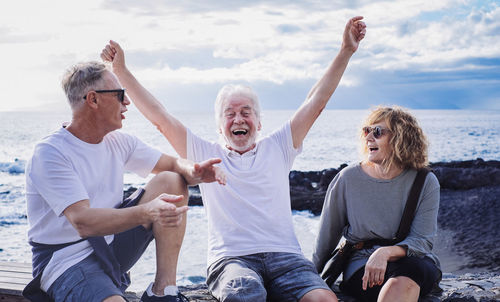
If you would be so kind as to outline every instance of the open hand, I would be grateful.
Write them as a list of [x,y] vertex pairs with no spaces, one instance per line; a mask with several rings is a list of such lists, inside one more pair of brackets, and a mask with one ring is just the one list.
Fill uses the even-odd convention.
[[192,176],[195,182],[199,183],[202,182],[208,183],[216,181],[222,185],[226,185],[226,177],[224,173],[221,168],[215,165],[223,161],[219,158],[213,158],[202,162],[194,164]]

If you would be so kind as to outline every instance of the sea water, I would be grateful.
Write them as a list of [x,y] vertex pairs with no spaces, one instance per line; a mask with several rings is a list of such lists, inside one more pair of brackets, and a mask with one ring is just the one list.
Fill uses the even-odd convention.
[[[70,121],[70,113],[26,112],[0,112],[0,183],[0,261],[31,262],[31,254],[26,235],[27,225],[24,189],[24,171],[26,162],[29,158],[37,141],[54,131],[65,121]],[[479,158],[486,160],[500,160],[500,111],[442,110],[412,110],[430,141],[429,158],[431,162],[459,160],[469,160]],[[351,164],[360,160],[358,151],[360,146],[359,132],[363,119],[367,114],[368,110],[325,110],[312,128],[304,143],[302,154],[297,157],[293,167],[294,170],[308,171],[339,167],[343,163]],[[207,222],[203,207],[190,207],[188,214],[188,223],[178,267],[178,284],[183,285],[204,282],[206,273]],[[144,141],[166,153],[174,155],[174,150],[157,130],[135,110],[131,109],[126,115],[123,131],[136,135]],[[302,249],[307,258],[311,258],[312,247],[318,228],[319,218],[306,211],[294,212],[293,217],[295,230]],[[219,140],[212,112],[174,112],[172,113],[196,134],[213,141]],[[154,244],[152,244],[131,272],[133,282],[130,289],[134,291],[142,291],[154,279]],[[261,136],[269,133],[284,123],[292,116],[293,111],[263,111]],[[149,180],[127,173],[124,178],[125,188],[142,186]]]

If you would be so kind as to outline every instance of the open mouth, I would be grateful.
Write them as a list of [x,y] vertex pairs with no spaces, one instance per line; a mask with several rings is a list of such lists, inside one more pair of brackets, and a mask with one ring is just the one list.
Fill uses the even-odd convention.
[[232,131],[233,135],[237,135],[237,136],[241,135],[245,135],[249,132],[246,130],[239,129],[237,130]]
[[379,150],[377,149],[379,148],[371,147],[370,146],[369,151],[372,152]]

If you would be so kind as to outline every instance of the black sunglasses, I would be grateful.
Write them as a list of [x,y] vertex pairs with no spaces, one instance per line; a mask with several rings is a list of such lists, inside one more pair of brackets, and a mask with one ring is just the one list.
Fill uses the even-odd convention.
[[374,126],[376,127],[363,127],[362,129],[365,137],[369,135],[369,134],[373,132],[373,135],[375,139],[378,139],[385,134],[392,131],[388,130],[390,129],[386,129],[379,126]]
[[[117,94],[118,99],[120,103],[124,103],[125,89],[112,89],[110,90],[93,90],[97,93],[112,93],[116,92]],[[85,99],[86,99],[86,95],[82,98]]]

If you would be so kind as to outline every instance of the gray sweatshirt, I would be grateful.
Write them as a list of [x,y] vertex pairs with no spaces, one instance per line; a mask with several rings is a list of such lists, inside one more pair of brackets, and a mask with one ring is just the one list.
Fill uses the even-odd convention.
[[[349,241],[354,243],[373,239],[390,239],[395,237],[410,190],[416,175],[416,170],[405,170],[398,176],[390,180],[376,179],[366,174],[362,169],[360,163],[343,169],[332,181],[327,191],[320,221],[320,227],[313,253],[312,259],[317,269],[321,273],[332,252],[336,247],[343,236]],[[437,232],[437,221],[440,193],[440,187],[436,176],[431,172],[427,176],[417,204],[416,214],[411,226],[409,235],[397,245],[407,248],[407,256],[430,257],[439,268],[439,261],[436,255],[432,253],[433,242]],[[379,246],[374,246],[373,248],[356,251],[344,272],[344,280],[348,279],[359,269],[365,265],[369,257]]]

